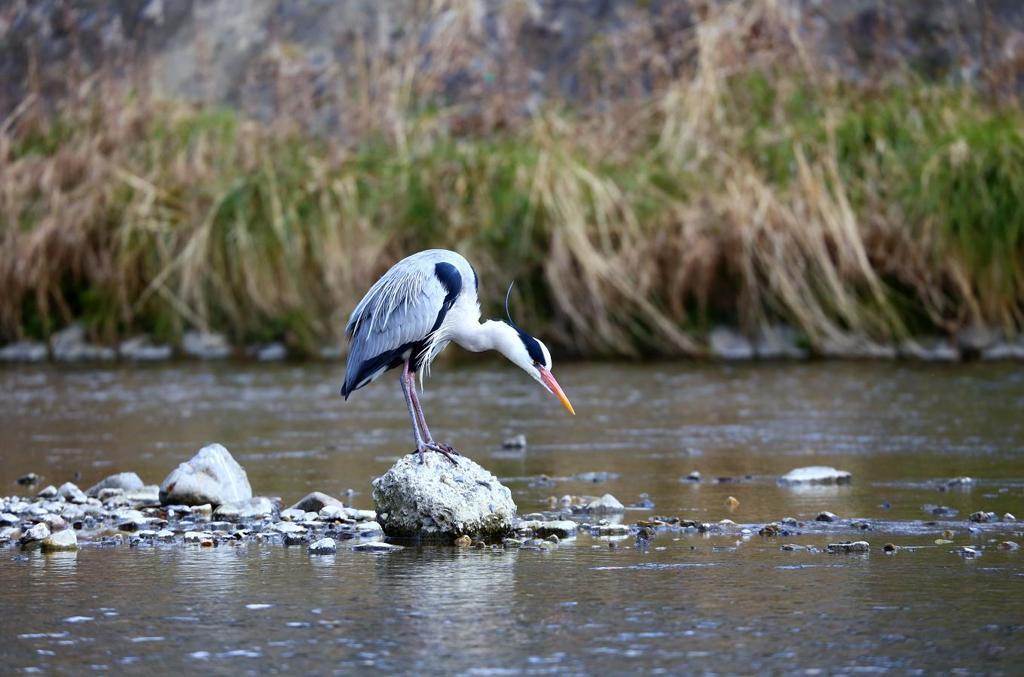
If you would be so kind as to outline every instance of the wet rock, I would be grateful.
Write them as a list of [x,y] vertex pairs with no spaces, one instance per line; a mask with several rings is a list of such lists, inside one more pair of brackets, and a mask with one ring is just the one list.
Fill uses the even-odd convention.
[[527,446],[527,440],[525,434],[520,433],[505,439],[502,444],[502,449],[510,450],[525,449]]
[[343,502],[322,492],[316,491],[308,494],[301,499],[290,508],[290,510],[300,510],[304,512],[312,512],[317,513],[326,506],[335,506],[339,508],[344,508]]
[[17,484],[23,486],[33,486],[39,482],[40,476],[33,472],[30,472],[18,478],[16,481]]
[[105,489],[118,489],[126,492],[128,491],[139,490],[143,488],[144,484],[140,477],[135,472],[123,472],[108,476],[85,491],[89,497],[99,497],[101,491]]
[[1024,337],[1018,337],[1017,341],[1000,341],[988,346],[982,350],[980,355],[983,360],[995,361],[1002,360],[1024,360]]
[[517,509],[508,490],[492,475],[467,457],[457,457],[457,465],[438,454],[425,454],[422,464],[414,453],[400,459],[384,475],[373,482],[373,497],[379,521],[389,536],[417,537],[446,543],[463,534],[491,542],[499,541],[511,532]]
[[509,549],[513,549],[520,548],[523,544],[524,540],[509,537],[502,540],[502,544],[504,548]]
[[308,530],[303,526],[293,522],[281,521],[276,523],[271,527],[273,531],[286,535],[291,534],[295,535],[300,534],[305,534]]
[[687,482],[697,483],[701,482],[702,478],[701,473],[697,471],[693,471],[686,476],[683,480]]
[[932,362],[955,362],[960,360],[961,356],[960,352],[948,339],[937,337],[903,341],[898,349],[901,358]]
[[585,509],[587,513],[596,515],[603,514],[610,514],[625,513],[625,508],[621,502],[616,499],[613,495],[607,493],[602,496],[591,501],[587,504]]
[[955,553],[966,559],[972,559],[980,557],[982,553],[980,549],[974,546],[962,546],[954,550]]
[[136,531],[149,525],[150,521],[148,517],[138,510],[131,509],[119,511],[116,515],[116,520],[118,528],[123,531]]
[[585,482],[594,483],[602,483],[617,479],[622,476],[619,473],[603,471],[598,471],[596,472],[584,472],[573,476],[572,479]]
[[89,361],[112,361],[117,355],[112,348],[90,344],[85,341],[85,329],[79,324],[74,324],[53,335],[51,341],[53,356],[58,361],[68,362]]
[[274,342],[256,347],[253,352],[256,359],[261,362],[266,362],[281,361],[287,358],[287,347],[283,344],[278,342]]
[[288,508],[280,512],[280,519],[288,521],[301,521],[305,519],[306,511],[294,508]]
[[187,544],[197,544],[201,546],[208,546],[213,545],[214,542],[212,534],[206,532],[188,531],[184,534],[183,540]]
[[780,549],[784,551],[790,551],[788,552],[797,551],[801,551],[806,549],[805,546],[797,544],[783,544]]
[[42,362],[48,359],[49,353],[46,344],[36,341],[20,341],[15,343],[7,345],[0,349],[0,362],[22,362],[31,363]]
[[718,359],[731,360],[751,360],[754,356],[754,346],[747,337],[734,330],[723,327],[718,327],[711,331],[709,338],[709,346],[710,354]]
[[921,509],[925,512],[940,517],[952,517],[957,515],[960,513],[957,509],[947,506],[942,506],[931,504],[924,504]]
[[160,502],[165,505],[170,504],[196,505],[203,504],[219,505],[252,499],[252,491],[245,471],[234,459],[225,447],[219,444],[211,444],[204,447],[191,459],[181,464],[165,478],[160,487]]
[[893,554],[899,551],[899,547],[894,544],[890,543],[886,543],[883,547],[883,552],[887,554]]
[[225,336],[218,333],[213,333],[190,331],[184,334],[182,344],[182,350],[188,356],[204,360],[210,360],[223,359],[229,357],[231,353],[231,347]]
[[959,331],[955,338],[959,348],[965,355],[974,356],[982,353],[999,342],[1002,338],[1002,332],[998,329],[984,325],[974,324]]
[[829,466],[807,466],[792,470],[779,478],[778,483],[782,485],[817,484],[847,484],[851,482],[853,476],[848,471],[838,470]]
[[20,539],[20,543],[27,546],[41,541],[48,537],[51,532],[49,526],[44,523],[38,523],[24,531]]
[[11,541],[15,541],[20,539],[22,535],[21,529],[15,526],[9,526],[5,527],[0,527],[0,543],[6,543]]
[[67,523],[61,516],[53,514],[49,514],[42,517],[41,522],[47,525],[52,532],[67,528]]
[[334,505],[325,505],[317,514],[319,519],[327,522],[336,521],[344,519],[348,519],[348,514],[345,508]]
[[827,552],[832,553],[863,553],[870,552],[870,544],[866,541],[854,541],[850,542],[844,542],[827,544]]
[[827,511],[822,511],[815,517],[815,521],[822,522],[835,522],[839,520],[839,517],[835,514],[831,512]]
[[517,531],[526,531],[542,538],[551,535],[556,535],[562,538],[569,538],[577,534],[578,524],[571,520],[554,520],[552,521],[532,521],[522,522],[517,526]]
[[41,548],[43,552],[73,551],[78,549],[78,545],[77,536],[73,529],[65,529],[52,533],[41,541]]
[[352,548],[353,551],[377,553],[389,553],[398,551],[402,549],[402,546],[391,544],[384,542],[370,542],[354,545]]
[[970,477],[964,476],[948,479],[942,485],[941,489],[970,489],[976,484],[976,480]]
[[0,513],[0,527],[13,526],[20,524],[20,519],[18,516],[11,513]]
[[58,488],[58,495],[69,502],[80,504],[85,502],[87,498],[86,494],[76,485],[70,482],[66,482]]
[[764,328],[754,340],[754,352],[759,359],[771,360],[788,359],[806,359],[809,352],[800,346],[801,336],[796,330],[787,326],[774,326]]
[[999,543],[997,547],[1001,550],[1012,551],[1016,551],[1020,549],[1020,545],[1016,542],[1007,540]]
[[37,498],[50,499],[55,498],[58,494],[57,488],[52,485],[48,485],[37,493]]
[[161,505],[160,496],[160,487],[156,485],[145,485],[140,489],[128,491],[121,494],[123,500],[130,504],[138,506],[157,506]]
[[649,494],[644,493],[639,496],[639,500],[631,504],[627,507],[634,509],[642,509],[647,510],[654,509],[656,506],[653,500],[650,498]]
[[317,555],[326,554],[334,554],[337,550],[337,545],[334,539],[329,537],[318,540],[309,546],[309,554]]
[[827,338],[821,345],[821,352],[824,357],[842,359],[894,359],[897,355],[895,347],[877,343],[865,337],[848,335],[847,336]]
[[221,504],[214,512],[214,517],[235,522],[266,518],[273,515],[275,506],[271,499],[261,496],[249,498],[251,499]]
[[472,544],[472,540],[470,536],[466,535],[462,535],[454,539],[454,543],[453,544],[457,547],[468,547]]
[[999,520],[995,512],[978,511],[973,513],[969,517],[969,521],[977,523],[984,523],[993,522]]
[[629,535],[629,526],[622,524],[603,524],[594,526],[591,530],[593,535],[611,537],[624,537]]
[[730,510],[734,510],[739,507],[740,503],[738,499],[733,496],[728,496],[725,502],[725,506]]
[[171,359],[173,352],[171,346],[164,344],[154,344],[149,336],[137,336],[120,342],[118,353],[122,359],[137,362],[160,361]]
[[1014,522],[1016,521],[1016,517],[1011,513],[1008,512],[1003,515],[1002,520],[1004,522]]

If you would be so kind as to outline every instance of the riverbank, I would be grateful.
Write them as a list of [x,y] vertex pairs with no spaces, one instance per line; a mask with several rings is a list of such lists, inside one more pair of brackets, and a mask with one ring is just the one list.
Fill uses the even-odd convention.
[[[45,340],[78,322],[89,341],[112,349],[138,334],[183,350],[188,331],[223,334],[230,352],[277,344],[296,357],[339,346],[346,313],[387,266],[412,251],[435,246],[458,249],[474,262],[481,276],[485,313],[498,316],[506,284],[516,278],[515,317],[563,354],[587,357],[743,355],[781,326],[800,355],[879,357],[926,354],[912,344],[940,346],[932,355],[976,355],[999,343],[1003,355],[1019,355],[1024,313],[1024,113],[1017,101],[972,88],[924,80],[908,65],[889,80],[841,78],[817,62],[785,13],[755,2],[749,12],[721,7],[698,22],[684,46],[694,58],[643,95],[586,107],[552,99],[529,115],[510,114],[502,97],[485,97],[477,108],[444,102],[441,82],[407,75],[394,61],[367,88],[366,108],[343,135],[320,131],[295,110],[259,122],[227,107],[154,97],[118,81],[90,80],[54,111],[30,95],[0,128],[0,341]],[[718,350],[720,326],[739,336],[739,350]],[[965,335],[991,336],[984,346],[963,348]]]

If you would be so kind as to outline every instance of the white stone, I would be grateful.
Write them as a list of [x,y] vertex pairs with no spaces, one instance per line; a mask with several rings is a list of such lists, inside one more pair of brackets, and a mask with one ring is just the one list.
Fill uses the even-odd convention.
[[252,499],[252,491],[245,471],[234,459],[225,447],[219,444],[211,444],[204,447],[190,460],[181,464],[167,476],[160,486],[160,501],[164,504],[180,504],[189,505],[210,504],[219,505]]
[[64,530],[54,532],[44,539],[41,544],[41,547],[44,552],[69,551],[78,549],[77,536],[74,530],[70,529],[62,529]]
[[309,554],[335,554],[337,547],[335,540],[331,538],[324,538],[312,543],[309,547]]
[[171,359],[173,352],[171,346],[164,344],[153,344],[149,336],[137,336],[121,342],[118,351],[122,359],[141,362],[146,361],[161,361]]
[[625,512],[625,508],[622,503],[611,494],[606,493],[602,496],[589,502],[586,507],[587,512],[594,514],[608,514],[621,513]]
[[751,360],[754,356],[754,348],[750,340],[742,334],[731,329],[720,327],[714,329],[709,335],[710,352],[716,358],[728,360]]
[[21,341],[4,346],[0,351],[0,361],[5,362],[41,362],[47,360],[49,352],[45,343],[34,341]]
[[190,331],[184,334],[182,346],[183,352],[189,356],[200,359],[224,359],[231,355],[231,348],[226,338],[221,334]]
[[808,466],[792,470],[779,478],[778,482],[783,485],[804,484],[845,484],[851,482],[852,478],[851,473],[828,466]]

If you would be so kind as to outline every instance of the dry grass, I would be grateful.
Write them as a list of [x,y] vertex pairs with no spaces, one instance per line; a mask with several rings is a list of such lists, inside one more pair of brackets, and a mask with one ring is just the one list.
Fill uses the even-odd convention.
[[[656,74],[654,95],[596,110],[524,112],[526,64],[494,63],[499,93],[439,107],[446,75],[468,66],[467,40],[479,40],[472,12],[447,9],[451,19],[426,47],[411,42],[379,56],[367,45],[360,69],[338,72],[337,105],[347,123],[341,138],[323,138],[299,130],[317,104],[296,84],[277,121],[246,122],[233,112],[154,99],[99,80],[91,92],[52,115],[30,100],[0,128],[0,338],[45,335],[78,318],[102,341],[144,330],[172,340],[188,327],[223,329],[240,342],[281,338],[302,349],[337,339],[346,314],[379,272],[404,253],[430,246],[456,247],[476,263],[494,307],[510,277],[518,278],[522,321],[568,350],[586,355],[700,354],[703,330],[714,322],[734,323],[750,333],[780,321],[798,327],[813,347],[851,334],[885,341],[985,322],[1017,334],[1024,326],[1024,113],[1014,105],[998,107],[972,92],[916,84],[894,88],[852,88],[817,70],[798,38],[785,2],[714,3],[682,51],[692,55],[692,68],[674,79],[659,71],[650,35],[625,36],[633,43],[595,46],[595,59],[606,66],[589,85],[597,90],[630,80],[630,68]],[[505,20],[520,21],[521,5],[511,2]]]

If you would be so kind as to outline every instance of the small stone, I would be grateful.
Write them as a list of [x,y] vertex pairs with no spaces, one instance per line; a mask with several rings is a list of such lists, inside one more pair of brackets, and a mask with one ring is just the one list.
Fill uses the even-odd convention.
[[306,495],[290,508],[290,510],[300,510],[304,512],[312,512],[317,513],[326,506],[335,506],[339,508],[344,508],[344,504],[341,501],[322,492],[316,491]]
[[603,471],[598,471],[596,472],[585,472],[576,474],[572,479],[579,481],[587,482],[597,484],[617,479],[621,476],[619,473]]
[[828,466],[809,466],[794,469],[779,478],[778,483],[782,485],[821,484],[829,485],[834,484],[848,484],[853,480],[850,472],[841,470]]
[[787,326],[771,326],[762,329],[754,342],[754,350],[759,359],[775,360],[782,359],[805,359],[809,352],[800,346],[801,337],[797,331]]
[[74,324],[54,334],[51,338],[51,342],[54,359],[66,362],[89,361],[112,361],[117,355],[112,348],[90,344],[85,341],[85,331],[83,326],[79,324]]
[[48,485],[37,493],[37,497],[40,498],[49,499],[57,497],[58,493],[57,488],[52,485]]
[[332,538],[324,538],[312,543],[309,547],[309,553],[314,555],[323,554],[334,554],[337,550],[337,546],[335,540]]
[[0,513],[0,526],[15,526],[20,523],[20,519],[18,516],[11,513]]
[[684,479],[684,481],[693,483],[697,483],[701,482],[702,477],[700,472],[696,471],[691,471]]
[[962,546],[953,551],[957,554],[966,559],[973,559],[981,556],[982,552],[977,548],[973,546]]
[[922,506],[922,510],[935,516],[944,517],[952,517],[960,513],[957,509],[946,506],[939,506],[931,504],[926,504]]
[[49,526],[44,523],[39,523],[34,525],[24,532],[19,541],[24,545],[28,545],[43,540],[51,534]]
[[725,502],[726,507],[730,510],[734,510],[739,507],[740,503],[738,499],[733,496],[728,496]]
[[524,449],[527,447],[527,440],[525,434],[520,433],[505,439],[502,444],[502,448],[507,450]]
[[463,548],[468,547],[472,544],[472,540],[470,536],[466,535],[463,535],[453,540],[456,547],[461,547]]
[[235,522],[266,518],[272,516],[275,508],[274,504],[268,497],[258,496],[245,500],[222,504],[214,511],[214,515],[219,518]]
[[231,353],[231,348],[226,338],[222,334],[190,331],[184,334],[182,345],[183,352],[187,355],[198,359],[211,360],[227,358]]
[[969,517],[969,521],[977,523],[986,523],[996,521],[997,517],[994,512],[978,511],[973,513]]
[[947,529],[942,532],[942,536],[943,538],[952,540],[955,536],[955,532]]
[[967,476],[963,476],[954,478],[944,481],[943,487],[949,489],[965,489],[973,487],[976,483],[976,480]]
[[294,508],[291,508],[280,511],[280,519],[287,521],[304,521],[306,513],[304,510]]
[[124,492],[139,490],[143,488],[144,484],[140,477],[134,472],[122,472],[107,477],[87,489],[85,493],[91,497],[99,497],[101,492],[106,489],[118,489]]
[[839,517],[835,514],[831,512],[827,511],[822,511],[815,517],[815,521],[824,522],[835,522],[839,520]]
[[908,340],[900,344],[899,351],[900,357],[929,362],[955,362],[960,360],[961,356],[959,351],[949,339],[938,337]]
[[711,355],[717,358],[727,360],[751,360],[754,356],[754,346],[747,337],[734,330],[723,327],[718,327],[711,331],[709,338],[709,346]]
[[507,549],[512,549],[521,547],[523,544],[523,540],[514,538],[509,537],[511,538],[506,538],[502,541],[502,545]]
[[785,544],[781,546],[781,550],[786,551],[795,551],[806,550],[805,546],[797,544]]
[[1016,521],[1016,517],[1012,514],[1008,512],[1003,515],[1002,520],[1004,522],[1014,522]]
[[613,514],[625,512],[625,508],[622,503],[617,500],[613,495],[607,493],[602,496],[589,502],[586,507],[586,511],[591,514]]
[[519,524],[518,529],[522,530],[527,529],[535,535],[542,538],[552,535],[555,535],[561,538],[569,538],[575,535],[577,531],[578,525],[575,521],[569,520],[555,520],[551,521],[533,521],[523,522]]
[[287,357],[287,349],[285,345],[279,342],[275,342],[260,346],[256,349],[255,354],[257,360],[261,362],[282,361]]
[[160,486],[160,500],[164,505],[171,504],[197,505],[206,503],[219,505],[252,499],[252,491],[245,471],[235,460],[227,449],[219,444],[211,444],[202,448],[191,459],[182,463],[166,477]]
[[595,529],[598,536],[627,536],[629,533],[629,527],[622,524],[609,524],[607,525],[598,525]]
[[404,548],[401,546],[379,541],[377,542],[362,543],[353,546],[351,550],[363,552],[384,553],[396,552]]
[[19,341],[3,347],[0,351],[0,362],[43,362],[48,358],[49,354],[46,344],[36,341]]
[[327,522],[336,521],[349,518],[345,508],[335,505],[325,505],[318,513],[319,520],[320,519]]
[[293,522],[283,521],[274,524],[271,528],[275,531],[282,534],[305,534],[307,530],[305,527]]
[[80,504],[85,502],[87,498],[86,494],[76,485],[70,482],[66,482],[58,488],[58,495],[69,502]]
[[212,534],[203,532],[187,531],[184,535],[184,543],[190,543],[201,544],[203,541],[212,539]]
[[32,486],[38,483],[40,476],[34,472],[30,472],[20,477],[16,480],[17,484],[23,486]]
[[769,537],[775,537],[780,535],[782,531],[778,524],[774,523],[764,525],[758,531],[758,535]]
[[827,551],[831,553],[865,553],[870,551],[870,544],[866,541],[855,541],[851,542],[846,542],[827,544]]
[[149,336],[137,336],[125,340],[120,343],[118,350],[120,357],[125,360],[140,362],[161,361],[171,359],[173,352],[171,346],[164,344],[154,344]]
[[1016,542],[1007,540],[999,543],[997,547],[1001,550],[1012,551],[1016,551],[1020,549],[1020,545]]
[[54,532],[41,541],[41,549],[45,552],[72,551],[78,549],[77,537],[73,529],[65,529],[63,530]]
[[148,525],[150,520],[142,512],[132,509],[119,511],[116,516],[118,528],[123,531],[135,531]]
[[883,551],[887,554],[893,554],[899,551],[899,547],[894,544],[890,543],[886,543],[883,547]]

